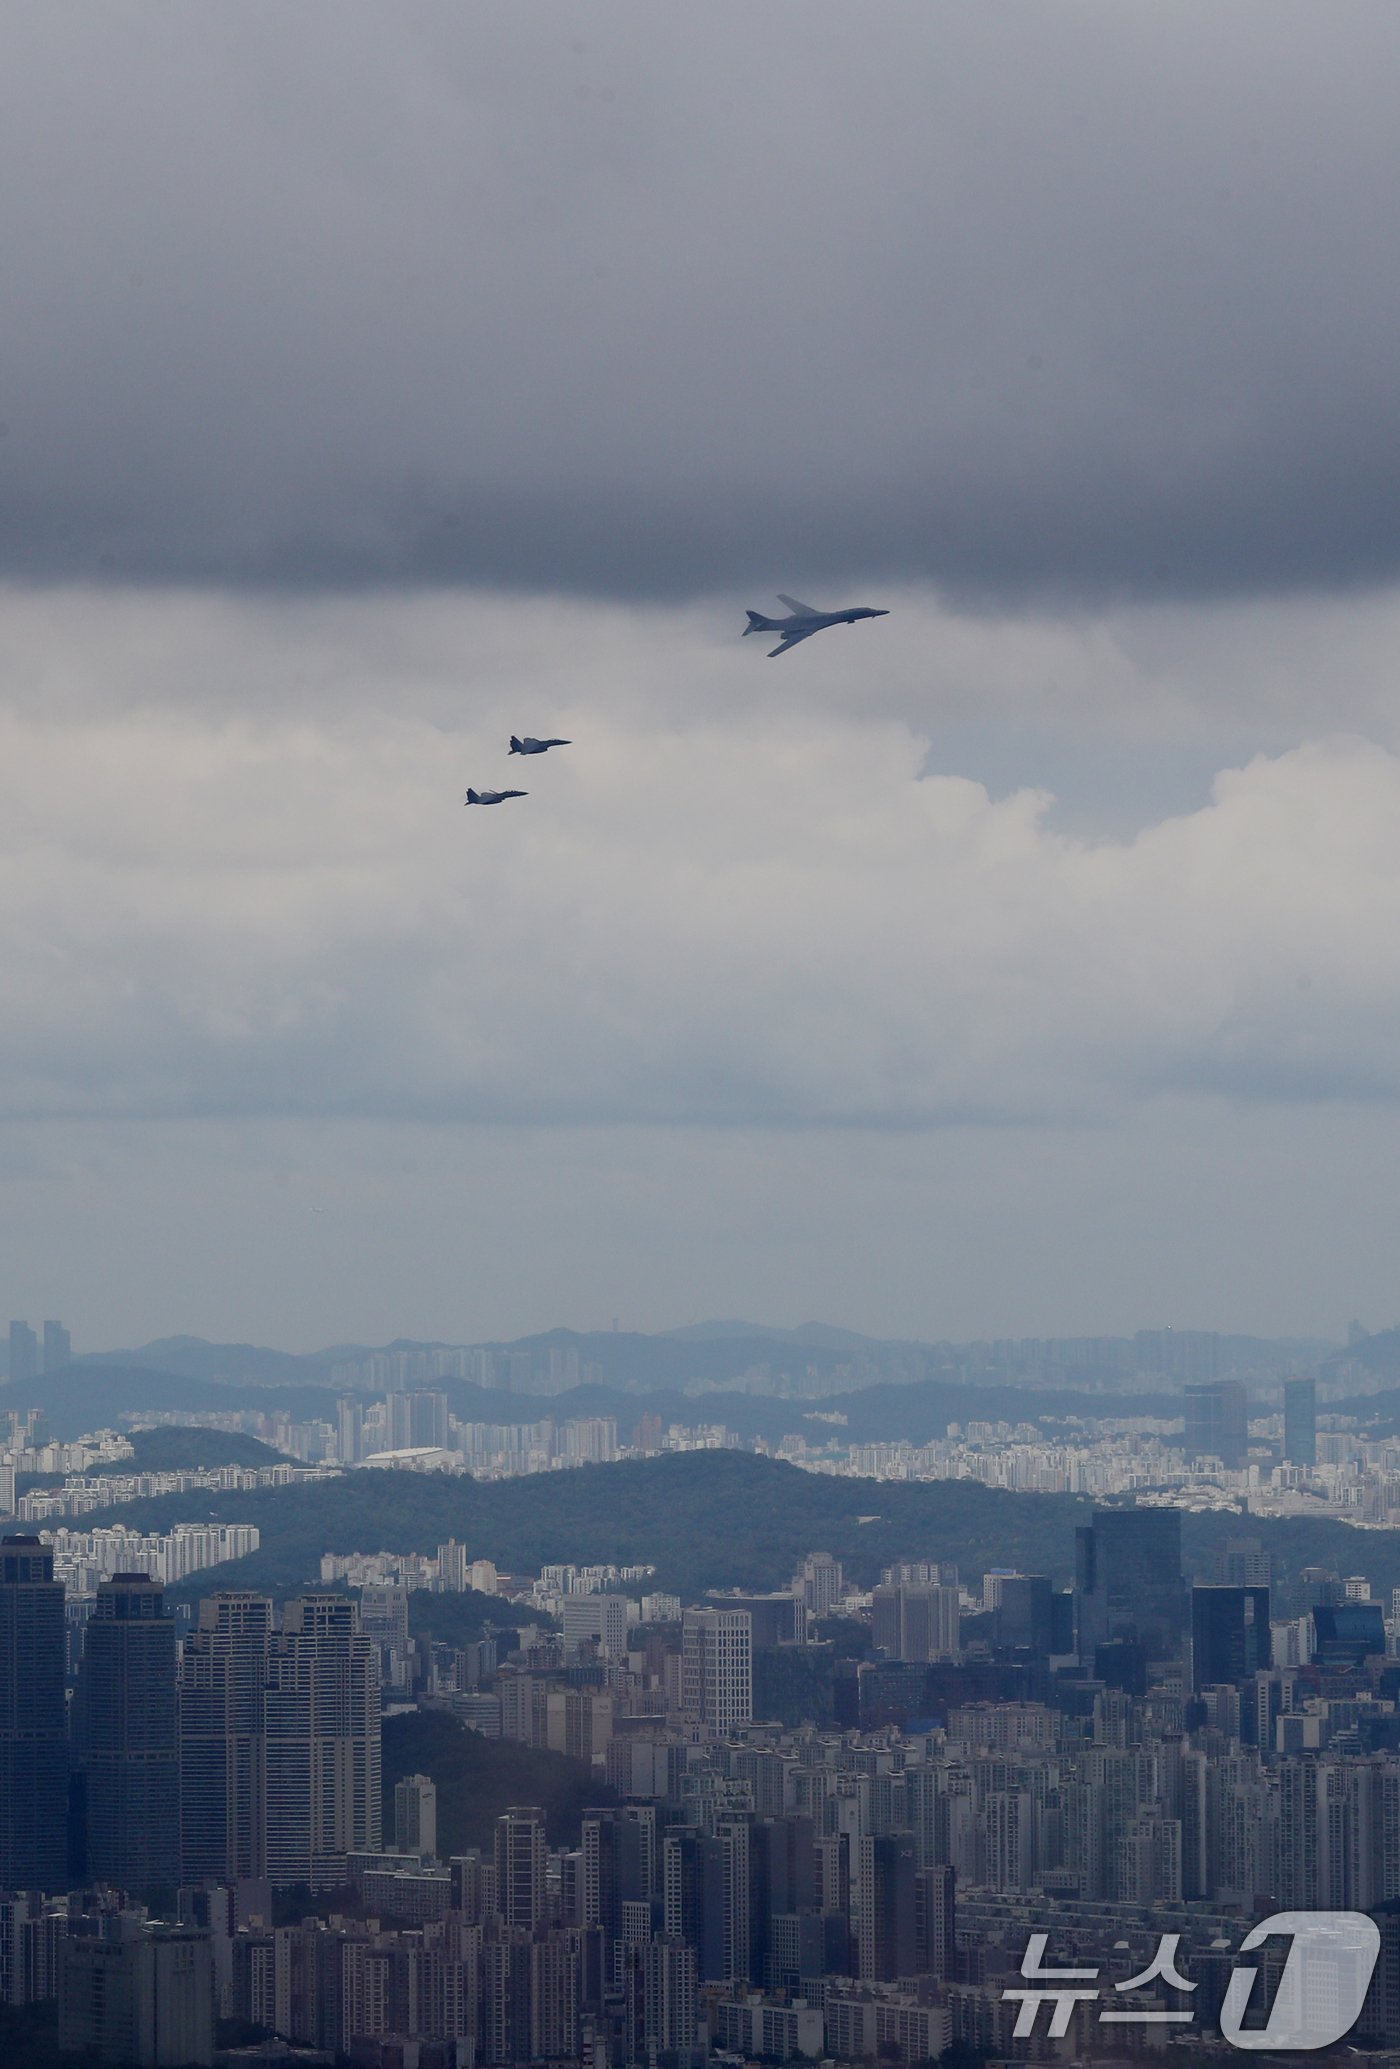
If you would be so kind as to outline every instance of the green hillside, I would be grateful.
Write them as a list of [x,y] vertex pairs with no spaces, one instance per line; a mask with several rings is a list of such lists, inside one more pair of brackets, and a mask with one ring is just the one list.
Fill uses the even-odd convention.
[[[536,1573],[545,1562],[653,1564],[658,1584],[692,1598],[712,1588],[784,1586],[805,1552],[826,1548],[842,1559],[856,1579],[869,1583],[893,1560],[902,1557],[955,1558],[969,1575],[992,1565],[1016,1563],[1069,1580],[1073,1569],[1073,1529],[1089,1508],[1069,1497],[1003,1494],[970,1482],[902,1484],[813,1475],[779,1462],[739,1452],[695,1452],[488,1483],[452,1476],[366,1470],[312,1485],[198,1497],[179,1495],[126,1504],[101,1516],[159,1530],[186,1519],[257,1523],[264,1537],[261,1551],[237,1566],[237,1585],[295,1590],[317,1574],[322,1551],[431,1551],[451,1536],[508,1573]],[[229,1581],[201,1574],[195,1583],[202,1591]]]
[[554,1752],[535,1750],[517,1742],[484,1737],[445,1712],[422,1711],[387,1717],[383,1730],[384,1833],[393,1835],[393,1786],[407,1774],[426,1773],[437,1785],[438,1853],[442,1859],[476,1846],[489,1853],[494,1843],[495,1820],[511,1805],[538,1805],[545,1810],[547,1835],[550,1845],[577,1845],[582,1811],[616,1803],[615,1793],[584,1763]]
[[231,1465],[263,1467],[290,1463],[285,1454],[255,1437],[246,1434],[196,1426],[165,1425],[131,1433],[134,1457],[116,1470],[123,1472],[164,1472]]
[[[451,1476],[365,1470],[314,1485],[201,1497],[171,1496],[106,1511],[100,1519],[163,1529],[177,1521],[211,1519],[257,1523],[264,1546],[253,1558],[196,1577],[187,1593],[234,1584],[290,1593],[316,1577],[322,1551],[431,1551],[451,1536],[507,1573],[534,1574],[546,1562],[655,1564],[658,1584],[691,1599],[715,1587],[783,1587],[806,1551],[825,1548],[841,1559],[854,1580],[869,1586],[889,1562],[910,1557],[956,1560],[966,1579],[997,1565],[1047,1572],[1062,1586],[1073,1578],[1075,1525],[1088,1520],[1093,1504],[1073,1496],[1006,1493],[968,1481],[901,1483],[816,1475],[770,1459],[739,1452],[696,1452],[487,1483]],[[1400,1535],[1323,1522],[1271,1522],[1225,1513],[1183,1517],[1187,1570],[1207,1578],[1216,1547],[1228,1537],[1259,1536],[1274,1553],[1279,1609],[1291,1608],[1302,1567],[1317,1562],[1347,1574],[1364,1571],[1383,1592],[1400,1584]]]

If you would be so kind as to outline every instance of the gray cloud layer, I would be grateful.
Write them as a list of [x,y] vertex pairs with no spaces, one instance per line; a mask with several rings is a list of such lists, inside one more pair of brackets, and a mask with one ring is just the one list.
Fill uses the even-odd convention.
[[8,317],[0,383],[0,563],[12,575],[304,585],[460,581],[645,597],[916,578],[978,596],[1168,594],[1371,582],[1400,570],[1400,461],[1394,396],[1400,16],[1389,4],[995,8],[784,0],[660,10],[640,0],[367,7],[339,0],[205,10],[146,0],[141,5],[8,10],[0,102],[0,239]]
[[[1096,640],[1049,622],[980,627],[908,604],[890,623],[884,700],[853,712],[840,650],[777,670],[736,639],[717,648],[694,621],[669,627],[666,695],[655,691],[656,629],[636,613],[554,605],[524,627],[503,600],[363,600],[303,609],[204,598],[31,593],[3,597],[8,650],[0,664],[0,934],[7,946],[0,1014],[0,1113],[11,1119],[307,1115],[556,1127],[624,1123],[879,1129],[1117,1118],[1138,1100],[1187,1089],[1265,1100],[1400,1099],[1400,754],[1352,736],[1322,738],[1221,771],[1208,799],[1128,835],[1092,838],[1047,824],[1048,797],[1026,786],[999,798],[939,759],[936,688],[919,699],[911,656],[936,684],[968,676],[994,705],[1013,682],[1074,671],[1085,719],[1120,700],[1170,701],[1102,627]],[[526,772],[527,799],[489,814],[460,810],[464,784],[500,780],[509,732],[560,732],[575,744]],[[1393,645],[1396,601],[1375,637]]]

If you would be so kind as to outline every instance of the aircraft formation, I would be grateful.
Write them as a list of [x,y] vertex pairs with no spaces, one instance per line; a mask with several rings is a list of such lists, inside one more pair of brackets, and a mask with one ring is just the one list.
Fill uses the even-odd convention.
[[[889,614],[887,610],[862,606],[831,612],[822,612],[779,592],[778,599],[790,613],[786,618],[775,619],[751,610],[745,612],[748,620],[743,636],[757,632],[779,634],[778,644],[769,651],[768,658],[775,658],[816,633],[838,625],[848,624]],[[573,743],[566,739],[511,735],[508,751],[510,755],[536,755]],[[464,803],[468,805],[494,805],[529,794],[519,789],[476,790],[469,787]]]

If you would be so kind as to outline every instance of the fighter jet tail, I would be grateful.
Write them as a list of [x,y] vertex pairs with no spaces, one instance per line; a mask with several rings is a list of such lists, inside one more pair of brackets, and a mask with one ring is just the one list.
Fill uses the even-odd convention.
[[508,752],[514,754],[522,752],[521,742],[517,736],[511,735]]

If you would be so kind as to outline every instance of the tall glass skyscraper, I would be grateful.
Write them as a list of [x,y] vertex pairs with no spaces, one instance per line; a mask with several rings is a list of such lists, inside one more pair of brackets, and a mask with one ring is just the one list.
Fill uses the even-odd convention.
[[75,1710],[76,1750],[83,1787],[87,1878],[138,1893],[174,1888],[180,1880],[179,1758],[177,1725],[175,1628],[160,1584],[143,1573],[118,1573],[101,1585],[87,1626]]
[[53,1552],[30,1535],[0,1537],[0,1889],[61,1891],[68,1886],[68,1749],[64,1683],[65,1657],[64,1589],[53,1577]]
[[1285,1379],[1283,1390],[1284,1410],[1284,1437],[1283,1456],[1286,1463],[1310,1467],[1317,1464],[1316,1447],[1317,1426],[1316,1405],[1316,1381],[1312,1378]]
[[1127,1639],[1141,1645],[1147,1658],[1179,1659],[1185,1635],[1187,1607],[1181,1569],[1181,1512],[1175,1509],[1130,1507],[1095,1511],[1092,1524],[1077,1530],[1077,1577],[1076,1595],[1079,1652],[1086,1657],[1099,1645]]

